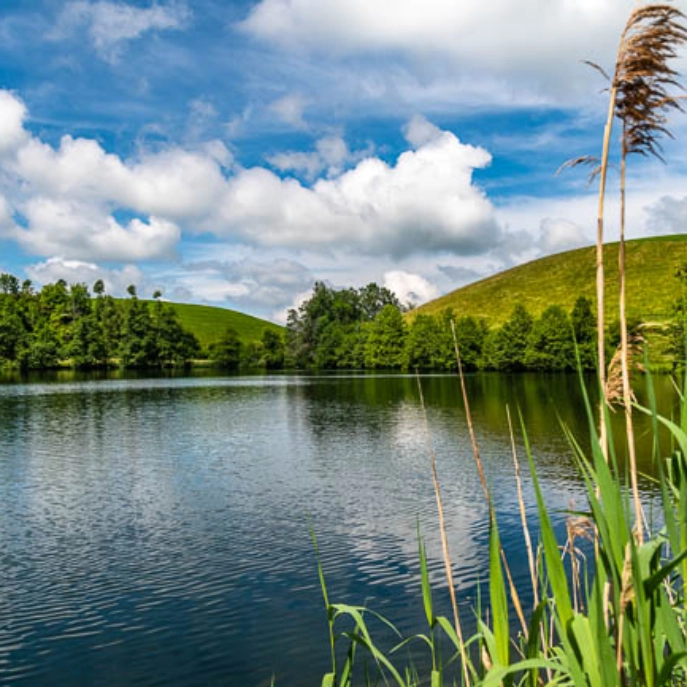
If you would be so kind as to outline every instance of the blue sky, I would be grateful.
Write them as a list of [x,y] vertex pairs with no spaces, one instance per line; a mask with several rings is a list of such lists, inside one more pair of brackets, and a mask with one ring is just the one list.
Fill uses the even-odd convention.
[[[4,0],[0,17],[0,269],[41,284],[60,279],[91,284],[100,277],[116,296],[133,282],[144,296],[160,288],[166,299],[226,306],[278,321],[307,294],[316,279],[338,286],[360,286],[372,280],[394,289],[403,300],[423,301],[500,270],[549,253],[594,242],[596,189],[587,185],[584,169],[554,175],[566,158],[599,153],[606,105],[601,76],[581,62],[588,58],[611,70],[616,44],[634,0],[485,0],[479,3],[450,0],[201,0],[113,1]],[[628,234],[632,237],[682,232],[687,222],[687,123],[679,115],[669,122],[676,139],[665,143],[666,166],[654,160],[633,160],[629,172]],[[608,239],[616,237],[617,171],[611,171],[607,212]]]

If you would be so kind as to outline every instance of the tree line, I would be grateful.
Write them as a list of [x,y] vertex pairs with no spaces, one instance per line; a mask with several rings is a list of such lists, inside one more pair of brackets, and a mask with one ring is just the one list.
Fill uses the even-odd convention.
[[[65,365],[80,369],[93,369],[117,365],[129,368],[155,368],[187,366],[200,357],[223,369],[377,369],[454,371],[457,367],[453,331],[466,370],[527,371],[568,371],[577,369],[577,359],[584,370],[596,369],[596,321],[590,298],[579,297],[570,311],[552,304],[536,318],[522,305],[517,303],[502,326],[489,326],[485,319],[457,315],[449,308],[436,315],[418,313],[410,318],[394,293],[373,283],[361,288],[336,289],[317,281],[311,297],[289,312],[284,334],[265,329],[260,341],[244,342],[238,332],[229,328],[220,339],[203,351],[194,334],[184,329],[174,308],[161,300],[161,293],[155,292],[153,303],[139,299],[133,285],[128,288],[129,300],[119,300],[106,293],[102,279],[95,282],[91,293],[85,284],[68,285],[63,279],[35,291],[29,279],[21,283],[11,274],[0,274],[0,368],[47,369]],[[685,359],[685,318],[687,298],[687,265],[675,274],[681,282],[682,296],[676,302],[668,332],[670,353],[676,361]],[[621,338],[617,321],[608,328],[609,360]],[[629,329],[636,329],[639,322],[630,322]]]
[[[580,366],[585,370],[596,370],[596,319],[590,298],[579,297],[569,312],[559,305],[550,305],[536,318],[521,304],[516,304],[507,320],[500,326],[489,326],[486,320],[465,315],[459,317],[449,308],[436,315],[419,313],[409,319],[394,294],[372,283],[361,289],[335,290],[318,281],[311,298],[287,315],[285,365],[294,368],[345,369],[455,370],[457,366],[453,330],[460,351],[462,364],[466,370],[525,371],[574,371]],[[687,297],[682,297],[673,308],[673,318],[668,326],[669,350],[674,359],[682,359],[684,351],[684,316]],[[607,346],[610,360],[620,341],[620,325],[615,321],[608,327]],[[640,321],[628,322],[628,330],[637,333]],[[687,284],[687,267],[682,274],[675,275]]]
[[184,365],[199,353],[200,348],[196,337],[181,326],[176,311],[161,300],[161,292],[155,292],[155,303],[139,300],[134,285],[128,287],[129,299],[121,302],[106,293],[102,279],[95,282],[92,295],[86,285],[81,283],[69,285],[62,279],[37,291],[29,280],[21,282],[14,276],[3,272],[0,276],[0,367],[14,367],[26,370],[53,368],[63,364],[80,369],[102,368],[115,364],[130,368],[163,367]]

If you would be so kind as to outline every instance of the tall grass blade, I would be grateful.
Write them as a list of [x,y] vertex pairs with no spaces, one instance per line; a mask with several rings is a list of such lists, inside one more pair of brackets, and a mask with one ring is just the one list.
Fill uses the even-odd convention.
[[571,598],[564,566],[560,556],[558,545],[553,527],[543,498],[536,471],[527,433],[521,413],[519,413],[525,448],[528,459],[534,489],[537,502],[541,533],[548,575],[548,581],[551,587],[556,606],[563,628],[567,628],[568,623],[572,618],[572,609]]
[[495,512],[492,511],[490,517],[490,565],[489,584],[493,629],[495,645],[494,649],[496,653],[492,655],[492,661],[502,666],[509,665],[510,639],[507,597],[501,566],[501,546]]

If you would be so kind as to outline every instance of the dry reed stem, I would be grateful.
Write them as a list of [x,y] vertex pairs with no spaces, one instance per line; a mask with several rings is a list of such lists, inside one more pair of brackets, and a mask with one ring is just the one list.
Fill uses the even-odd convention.
[[[582,516],[569,516],[566,521],[567,540],[563,550],[563,557],[567,551],[571,561],[571,576],[573,588],[573,605],[575,612],[579,612],[583,607],[583,602],[584,596],[582,591],[580,569],[578,558],[585,558],[583,552],[575,546],[576,539],[583,538],[593,542],[595,541],[596,531],[595,525],[590,518]],[[571,500],[570,509],[572,512],[574,505]]]
[[[489,511],[493,513],[493,506],[484,471],[478,444],[474,430],[462,366],[462,362],[458,344],[454,321],[451,319],[451,327],[458,370],[467,423],[474,456],[480,479]],[[502,545],[500,545],[500,554],[511,593],[512,601],[525,635],[527,636],[528,632],[527,625],[518,593],[514,583],[508,562]]]
[[604,250],[603,245],[604,217],[604,206],[610,144],[617,89],[612,85],[609,101],[609,108],[605,125],[599,176],[600,180],[598,202],[597,225],[596,262],[597,323],[597,350],[599,383],[602,391],[599,406],[599,441],[604,458],[608,462],[608,440],[605,416],[605,398],[603,391],[606,385],[605,338]]
[[619,307],[621,338],[621,361],[623,402],[625,414],[626,428],[631,481],[635,513],[635,524],[637,540],[640,546],[644,541],[643,512],[638,484],[637,463],[633,420],[632,415],[632,393],[630,385],[629,362],[630,354],[628,340],[626,310],[625,239],[625,185],[627,146],[623,136],[622,147],[621,172],[621,206],[619,258]]
[[[528,563],[533,593],[533,606],[536,608],[539,604],[539,596],[537,568],[528,524],[525,504],[523,494],[519,460],[517,455],[517,451],[509,406],[506,404],[506,411],[514,465],[519,508],[528,558]],[[540,628],[540,636],[542,648],[544,656],[548,656],[548,647],[546,639],[545,629],[542,624]],[[552,678],[552,673],[550,668],[546,668],[549,683]],[[526,632],[524,636],[528,637],[530,633]]]
[[621,578],[621,590],[619,604],[619,614],[616,644],[616,667],[621,676],[623,673],[623,652],[622,654],[623,643],[622,639],[624,630],[624,624],[626,608],[634,598],[631,559],[631,551],[629,542],[626,547],[624,563]]
[[464,678],[466,687],[470,686],[467,657],[455,592],[452,568],[445,522],[444,512],[436,466],[436,455],[433,447],[425,403],[419,374],[416,373],[416,377],[424,421],[426,439],[429,453],[433,484],[437,505],[440,529],[440,533],[445,570],[454,619],[454,625],[459,642]]
[[515,471],[515,475],[519,507],[523,531],[526,547],[533,593],[533,602],[535,607],[539,605],[538,578],[531,538],[528,525],[520,472],[520,466],[517,454],[514,435],[509,407],[506,405],[506,411],[510,437]]

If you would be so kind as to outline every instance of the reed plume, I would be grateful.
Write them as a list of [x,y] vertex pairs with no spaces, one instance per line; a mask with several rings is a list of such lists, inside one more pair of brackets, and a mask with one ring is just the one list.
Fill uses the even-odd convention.
[[622,36],[613,79],[613,89],[615,93],[614,115],[622,121],[620,183],[619,308],[621,339],[621,362],[622,394],[625,413],[631,481],[636,515],[636,524],[639,541],[643,542],[642,512],[637,479],[637,468],[632,415],[632,393],[630,383],[630,364],[631,348],[627,334],[625,249],[626,183],[627,156],[633,154],[662,158],[659,138],[663,135],[673,138],[667,124],[666,113],[671,110],[682,110],[679,97],[669,93],[670,88],[681,88],[677,78],[677,72],[669,66],[669,61],[677,57],[678,48],[687,41],[687,30],[683,24],[684,14],[673,6],[666,4],[652,4],[637,8],[630,16]]
[[604,331],[605,325],[603,236],[604,228],[604,206],[613,121],[617,117],[622,123],[620,163],[619,311],[621,333],[620,362],[622,394],[625,411],[631,478],[640,542],[643,538],[641,523],[641,503],[639,497],[633,425],[631,411],[632,397],[629,372],[630,347],[627,333],[625,247],[626,169],[628,155],[635,154],[662,159],[661,136],[673,137],[667,126],[667,113],[672,110],[682,111],[681,96],[671,95],[670,88],[681,89],[677,73],[668,63],[678,55],[678,50],[687,40],[687,30],[683,22],[686,15],[668,3],[652,3],[637,7],[630,15],[622,32],[612,76],[596,63],[586,61],[609,81],[609,104],[603,140],[601,157],[583,156],[568,161],[560,169],[586,164],[594,166],[589,179],[599,176],[596,259],[597,323],[597,346],[599,379],[601,390],[599,429],[599,440],[604,456],[608,457],[607,432],[604,406],[614,394],[618,378],[610,379],[606,368]]

